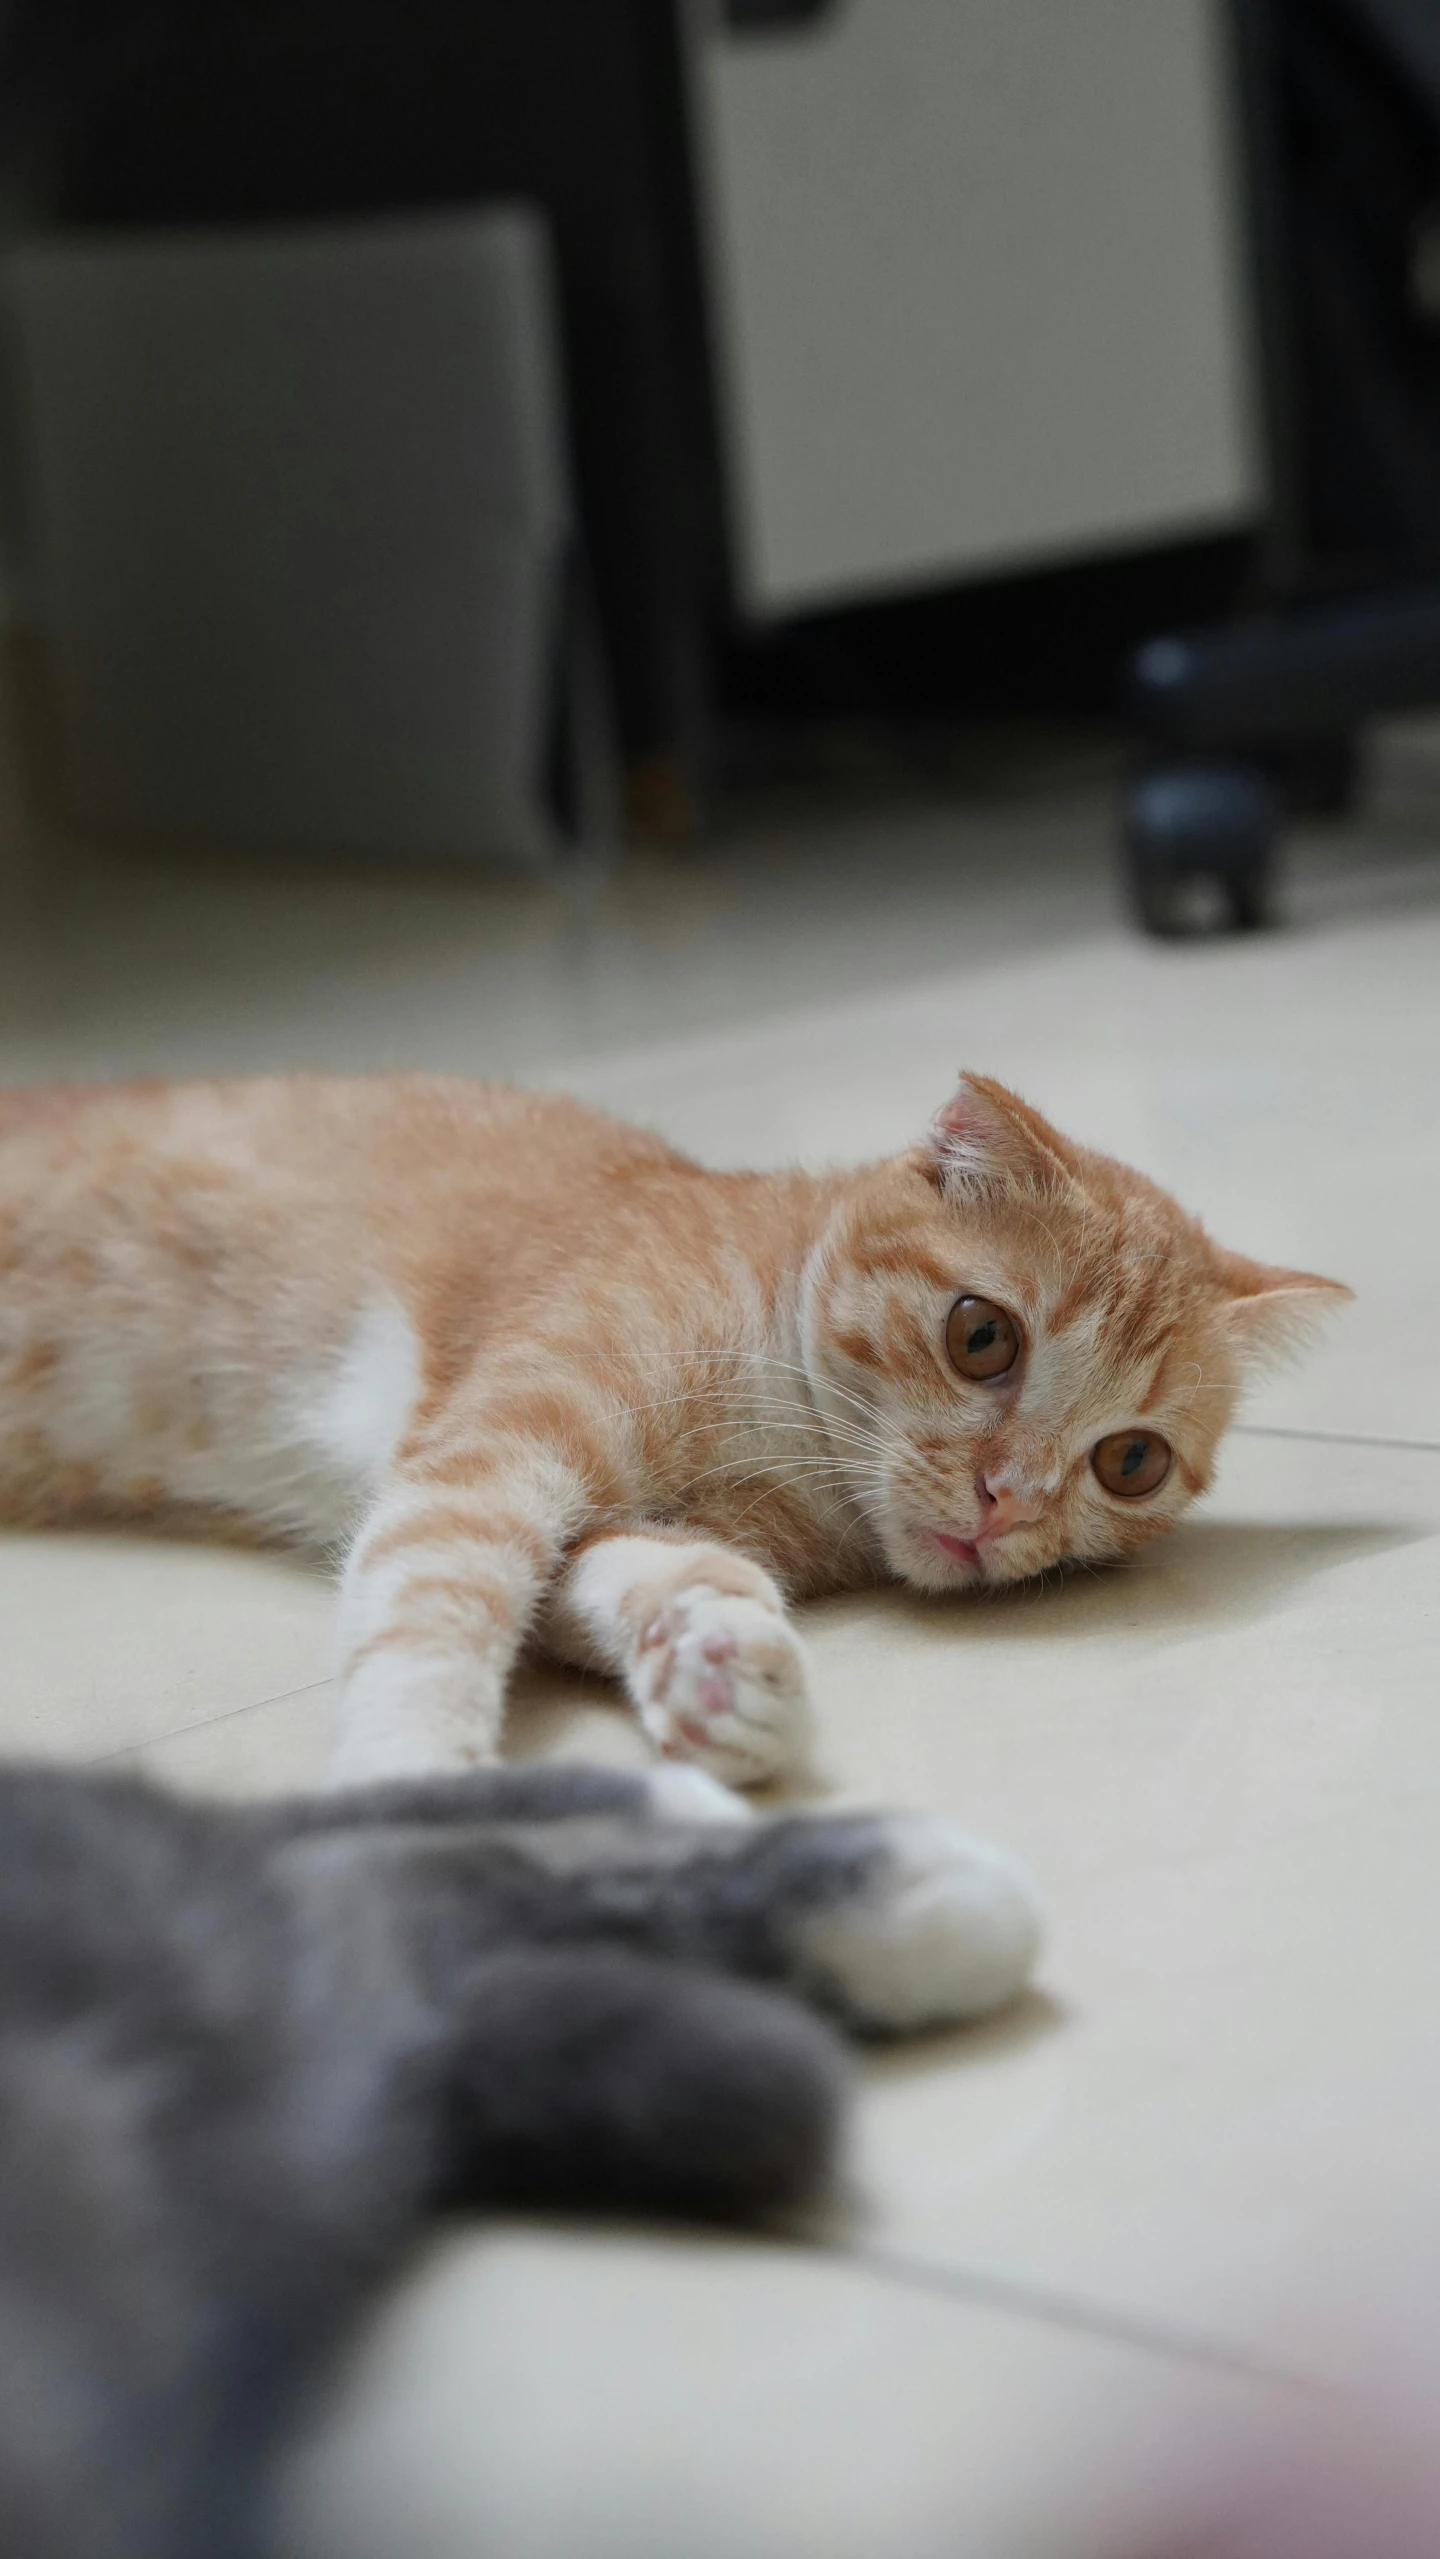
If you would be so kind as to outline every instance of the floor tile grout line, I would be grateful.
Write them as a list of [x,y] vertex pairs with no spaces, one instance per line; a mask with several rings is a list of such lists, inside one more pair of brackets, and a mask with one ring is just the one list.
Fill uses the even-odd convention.
[[102,1753],[89,1755],[78,1765],[99,1766],[118,1758],[125,1758],[195,1732],[206,1730],[249,1713],[308,1694],[332,1684],[332,1677],[326,1676],[284,1691],[274,1693],[246,1703],[203,1716],[138,1742],[124,1744]]
[[986,2271],[938,2263],[867,2243],[820,2242],[820,2252],[898,2286],[1041,2325],[1269,2387],[1307,2395],[1333,2395],[1333,2385],[1319,2376],[1270,2362],[1239,2347],[1077,2295]]
[[1233,1424],[1232,1435],[1258,1437],[1440,1455],[1440,1441],[1418,1440],[1296,1426],[1274,1426]]

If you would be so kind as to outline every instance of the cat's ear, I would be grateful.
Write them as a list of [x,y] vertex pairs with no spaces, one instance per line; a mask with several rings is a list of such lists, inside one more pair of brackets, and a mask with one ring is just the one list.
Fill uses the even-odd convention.
[[1255,1372],[1274,1366],[1306,1347],[1327,1317],[1354,1299],[1354,1291],[1346,1284],[1310,1273],[1252,1262],[1240,1256],[1226,1255],[1223,1276],[1228,1293],[1223,1318],[1226,1329],[1246,1368]]
[[931,1122],[926,1150],[932,1175],[947,1194],[959,1197],[1005,1188],[1050,1189],[1073,1178],[1076,1168],[1074,1149],[1041,1115],[1002,1085],[987,1077],[965,1073],[956,1091]]

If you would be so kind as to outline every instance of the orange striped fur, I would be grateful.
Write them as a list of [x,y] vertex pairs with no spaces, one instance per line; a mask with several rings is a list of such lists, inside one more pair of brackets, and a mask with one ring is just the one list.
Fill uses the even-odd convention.
[[[0,1506],[14,1523],[103,1517],[197,1523],[343,1551],[340,1778],[456,1763],[496,1748],[509,1670],[526,1640],[619,1676],[658,1746],[750,1783],[804,1759],[808,1674],[785,1600],[895,1577],[934,1593],[1008,1582],[1071,1558],[1114,1561],[1170,1526],[1210,1479],[1217,1443],[1249,1370],[1348,1292],[1224,1252],[1155,1185],[1066,1139],[999,1085],[969,1077],[921,1143],[900,1157],[842,1173],[718,1174],[575,1102],[452,1080],[399,1076],[64,1089],[0,1095]],[[980,1384],[958,1374],[946,1351],[946,1316],[969,1293],[1005,1308],[1023,1346],[1011,1373]],[[1159,1433],[1174,1453],[1168,1478],[1145,1500],[1112,1497],[1089,1462],[1097,1442],[1128,1431]]]

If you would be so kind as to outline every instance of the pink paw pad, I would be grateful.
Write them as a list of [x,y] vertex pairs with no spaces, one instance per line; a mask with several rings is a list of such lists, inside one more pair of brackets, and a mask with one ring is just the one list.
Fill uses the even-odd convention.
[[777,1606],[697,1584],[677,1592],[662,1608],[653,1605],[640,1622],[632,1690],[648,1730],[666,1758],[692,1758],[729,1784],[755,1785],[803,1762],[809,1730],[804,1654]]

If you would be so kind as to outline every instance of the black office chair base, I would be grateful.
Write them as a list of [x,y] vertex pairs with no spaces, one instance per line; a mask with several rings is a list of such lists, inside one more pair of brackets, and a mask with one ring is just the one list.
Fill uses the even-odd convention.
[[1440,704],[1440,585],[1392,596],[1307,607],[1219,631],[1155,639],[1139,651],[1130,673],[1131,708],[1149,749],[1150,765],[1131,792],[1127,816],[1127,858],[1134,908],[1148,930],[1172,933],[1196,929],[1187,917],[1242,926],[1265,920],[1274,836],[1283,815],[1337,813],[1353,805],[1364,726],[1378,716]]
[[1363,769],[1361,741],[1354,731],[1292,741],[1259,758],[1264,770],[1280,790],[1288,815],[1305,817],[1337,817],[1350,813],[1357,805]]
[[1129,789],[1125,817],[1127,886],[1135,918],[1150,933],[1173,939],[1228,929],[1253,930],[1271,921],[1275,844],[1282,805],[1272,783],[1258,769],[1239,763],[1180,761],[1141,772]]

